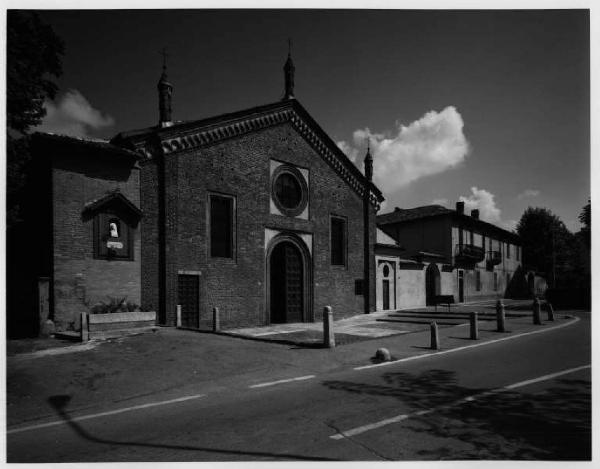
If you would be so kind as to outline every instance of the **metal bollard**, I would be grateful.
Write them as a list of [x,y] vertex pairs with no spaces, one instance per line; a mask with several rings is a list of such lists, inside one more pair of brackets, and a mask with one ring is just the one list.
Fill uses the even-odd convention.
[[436,322],[435,321],[430,324],[431,332],[431,344],[430,348],[434,350],[439,350],[439,340],[438,327]]
[[496,311],[497,327],[497,331],[500,332],[505,332],[505,311],[503,302],[499,299],[496,304]]
[[177,305],[176,312],[176,326],[177,328],[181,328],[182,326],[182,309],[181,305]]
[[330,348],[335,348],[335,337],[333,327],[333,315],[331,306],[325,306],[323,312],[323,342],[325,347]]
[[471,312],[470,315],[470,339],[473,340],[478,340],[478,313],[476,312]]
[[552,304],[548,302],[546,302],[547,317],[548,321],[554,321],[554,312]]
[[81,341],[84,342],[89,340],[88,316],[88,313],[84,312],[85,313],[81,313]]
[[541,320],[540,307],[540,303],[539,299],[535,296],[532,307],[533,311],[533,324],[537,325],[541,325],[542,324]]
[[213,311],[213,332],[217,332],[220,331],[220,325],[219,308],[214,306]]

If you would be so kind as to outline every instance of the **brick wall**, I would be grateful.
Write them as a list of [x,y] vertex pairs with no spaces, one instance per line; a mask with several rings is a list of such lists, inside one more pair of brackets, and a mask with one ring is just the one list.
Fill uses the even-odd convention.
[[[363,201],[288,123],[276,126],[196,150],[167,155],[165,159],[167,238],[177,242],[166,244],[167,324],[173,324],[176,301],[176,276],[178,271],[200,271],[200,309],[202,321],[210,321],[212,307],[219,306],[223,327],[266,324],[266,275],[265,228],[311,233],[313,237],[312,261],[313,293],[312,306],[315,319],[320,320],[323,306],[332,305],[336,317],[363,312],[363,296],[354,294],[355,279],[363,279]],[[309,170],[309,219],[305,220],[270,214],[270,159],[283,161]],[[236,238],[234,259],[211,258],[208,253],[207,236],[207,204],[210,191],[236,196]],[[329,231],[330,215],[346,216],[348,232],[348,258],[346,267],[330,266]],[[158,257],[153,251],[153,255],[144,255],[143,280],[143,302],[155,301],[155,295],[151,290],[156,282],[154,271],[148,264],[158,265]],[[155,203],[154,189],[145,189],[146,181],[156,180],[156,166],[148,165],[143,168],[144,193],[142,207],[145,213],[155,213],[146,205]],[[143,230],[144,240],[154,238],[156,229],[152,220],[146,215]],[[375,240],[375,224],[372,222],[371,241]],[[371,289],[373,302],[375,280],[373,276]]]
[[126,296],[128,301],[140,304],[140,267],[141,245],[139,229],[132,229],[134,261],[94,259],[93,218],[82,218],[82,212],[86,203],[102,197],[108,192],[117,188],[136,206],[140,204],[139,185],[139,171],[117,157],[90,155],[80,150],[55,156],[52,171],[53,210],[54,215],[53,230],[54,255],[53,259],[54,295],[54,317],[57,330],[79,329],[79,314],[98,301],[108,301],[107,296],[118,297]]

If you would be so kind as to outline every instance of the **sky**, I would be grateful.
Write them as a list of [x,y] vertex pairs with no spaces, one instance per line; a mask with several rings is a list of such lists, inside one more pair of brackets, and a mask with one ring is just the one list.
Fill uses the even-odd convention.
[[278,101],[283,95],[283,67],[288,51],[288,38],[292,38],[292,57],[296,67],[295,96],[334,141],[361,168],[369,137],[375,165],[375,182],[387,199],[380,213],[435,203],[453,208],[457,200],[464,200],[467,209],[480,208],[481,218],[512,230],[527,206],[550,208],[573,231],[581,229],[577,217],[590,196],[590,132],[589,15],[587,10],[471,11],[349,10],[322,11],[292,10],[185,10],[113,11],[43,11],[41,16],[66,43],[63,74],[57,82],[61,91],[54,102],[46,103],[48,114],[40,130],[97,138],[109,138],[122,131],[154,125],[158,119],[157,82],[161,73],[163,47],[167,49],[168,76],[173,86],[173,118],[184,122]]

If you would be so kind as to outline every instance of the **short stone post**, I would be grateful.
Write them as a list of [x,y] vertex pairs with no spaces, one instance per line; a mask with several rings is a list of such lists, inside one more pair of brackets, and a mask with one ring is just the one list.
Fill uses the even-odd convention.
[[505,332],[505,310],[504,305],[501,299],[498,299],[496,305],[496,311],[497,327],[497,331],[500,332]]
[[548,321],[554,321],[554,312],[552,304],[548,302],[546,302],[547,317]]
[[335,348],[335,337],[333,327],[333,315],[331,306],[325,306],[323,312],[323,342],[325,347],[330,348]]
[[213,311],[213,332],[216,332],[220,331],[220,323],[219,308],[214,306]]
[[438,328],[437,324],[434,320],[430,325],[431,333],[431,344],[430,348],[434,350],[439,350],[439,339]]
[[470,315],[470,339],[473,340],[478,340],[478,313],[476,312],[471,312]]
[[533,324],[538,325],[542,325],[541,318],[540,303],[539,299],[535,296],[532,307],[533,311]]
[[81,312],[81,341],[84,342],[89,340],[89,335],[88,318],[88,314],[87,312],[83,312],[82,314]]
[[182,309],[181,305],[178,304],[176,310],[176,326],[177,328],[181,328],[182,326]]

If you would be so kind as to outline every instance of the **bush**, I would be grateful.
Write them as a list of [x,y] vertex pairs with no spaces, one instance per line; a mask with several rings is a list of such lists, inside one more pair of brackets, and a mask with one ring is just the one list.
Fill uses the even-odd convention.
[[108,303],[104,302],[100,302],[91,307],[91,314],[102,314],[122,312],[126,312],[129,310],[127,305],[132,303],[125,303],[126,297],[118,298],[108,297],[109,301]]

